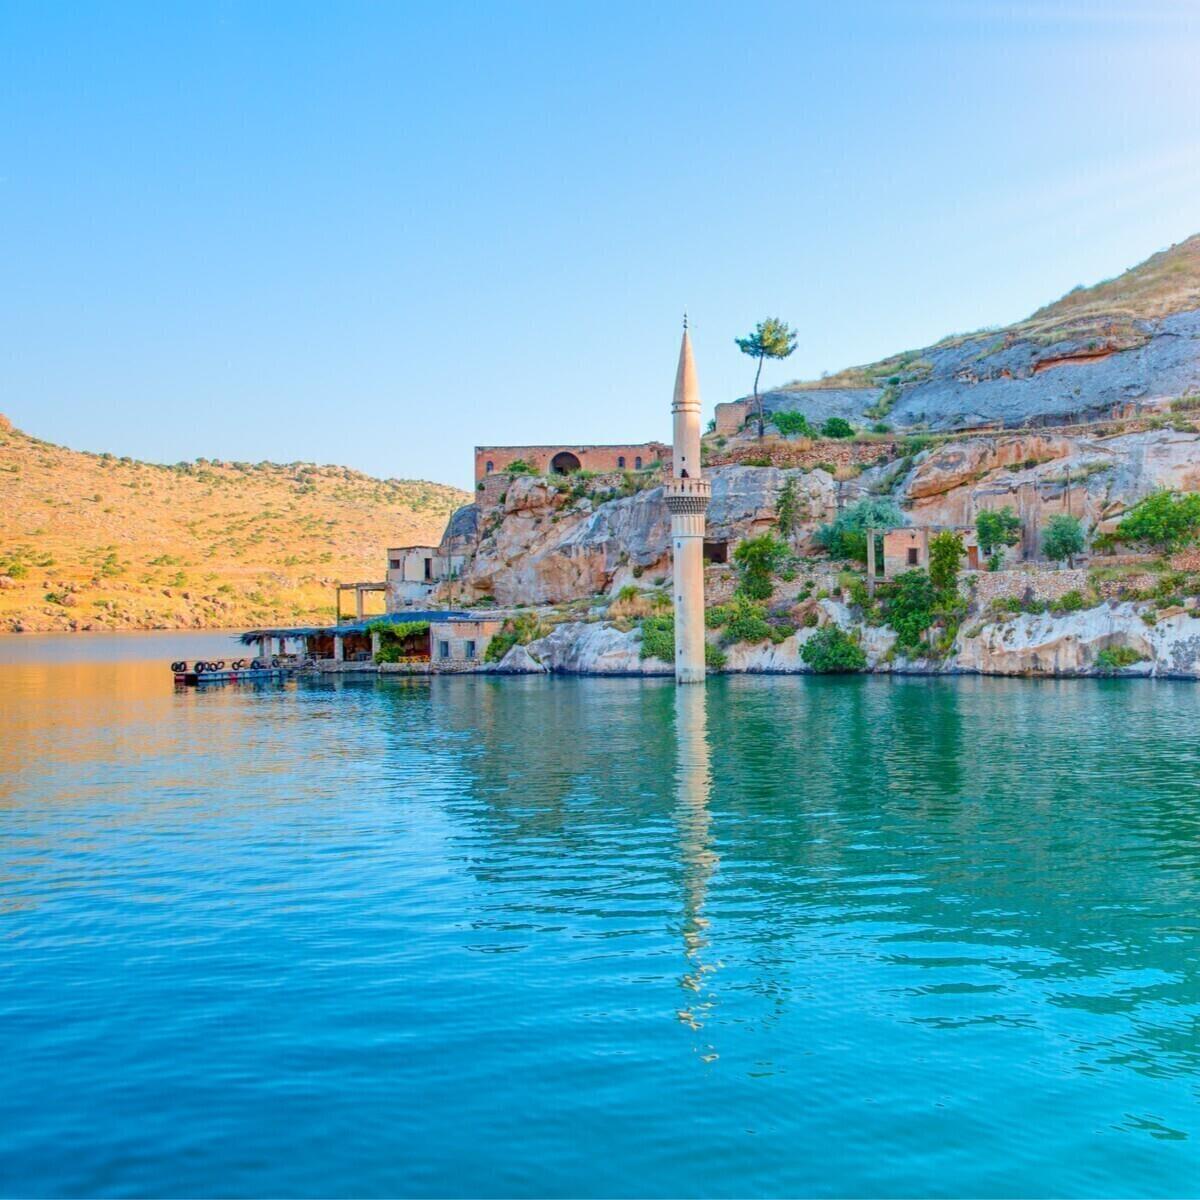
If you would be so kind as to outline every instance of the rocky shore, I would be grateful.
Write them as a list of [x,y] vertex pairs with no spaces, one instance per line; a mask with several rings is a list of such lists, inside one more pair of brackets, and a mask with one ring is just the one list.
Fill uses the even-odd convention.
[[[817,602],[822,615],[819,625],[802,629],[776,644],[770,641],[727,646],[724,673],[811,674],[800,653],[804,643],[825,625],[834,625],[858,639],[866,656],[866,671],[875,673],[956,674],[1039,677],[1134,676],[1200,680],[1200,609],[1180,607],[1160,610],[1135,602],[1106,602],[1085,610],[1063,614],[1025,613],[964,624],[950,652],[942,657],[908,657],[896,651],[896,634],[885,626],[870,625],[856,618],[853,608],[831,599]],[[524,646],[514,646],[500,662],[484,668],[499,674],[670,675],[671,664],[642,655],[642,630],[623,630],[605,621],[577,621],[560,624],[548,634]],[[1106,666],[1100,658],[1103,651],[1124,651],[1124,659],[1138,659],[1118,668]]]

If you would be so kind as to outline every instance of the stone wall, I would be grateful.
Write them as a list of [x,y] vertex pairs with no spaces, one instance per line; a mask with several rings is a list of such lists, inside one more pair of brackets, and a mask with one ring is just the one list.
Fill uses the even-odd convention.
[[516,460],[523,460],[541,475],[551,473],[556,455],[571,455],[578,461],[579,468],[592,471],[638,470],[648,467],[651,462],[659,461],[669,465],[672,455],[671,447],[663,442],[651,441],[645,443],[602,445],[569,445],[483,446],[475,448],[474,459],[476,484],[490,475],[503,473],[505,468]]
[[[551,487],[569,491],[579,484],[584,486],[588,494],[594,495],[614,491],[621,494],[628,472],[623,471],[589,473],[587,477],[551,475],[543,480]],[[477,487],[477,504],[484,510],[495,509],[506,502],[507,495],[515,479],[542,478],[530,476],[510,476],[506,474],[495,474],[484,478]],[[647,486],[656,485],[662,481],[662,472],[642,472],[641,479],[648,481]]]
[[810,439],[801,437],[790,439],[769,435],[760,440],[740,440],[738,444],[719,451],[710,446],[705,457],[705,467],[744,463],[748,460],[769,459],[771,465],[778,467],[795,467],[809,470],[824,465],[831,466],[837,471],[854,471],[874,464],[882,458],[890,461],[900,456],[897,443],[891,440],[859,441],[848,439]]
[[982,608],[997,599],[1029,599],[1046,603],[1055,602],[1074,590],[1085,595],[1088,587],[1088,572],[1086,568],[1058,569],[1030,565],[1024,568],[994,572],[980,572],[970,577],[974,582],[974,598]]
[[742,400],[724,403],[720,403],[715,406],[714,415],[715,422],[714,433],[729,436],[735,434],[742,428],[749,411],[749,402]]

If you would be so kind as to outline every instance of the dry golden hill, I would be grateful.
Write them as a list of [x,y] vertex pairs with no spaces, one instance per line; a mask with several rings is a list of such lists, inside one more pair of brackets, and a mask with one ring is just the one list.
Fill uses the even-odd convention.
[[264,622],[320,621],[332,617],[335,581],[382,578],[387,546],[438,541],[449,513],[471,497],[456,488],[431,482],[373,478],[346,468],[308,464],[236,463],[203,460],[166,466],[70,450],[26,435],[0,416],[0,632],[156,628],[230,628]]

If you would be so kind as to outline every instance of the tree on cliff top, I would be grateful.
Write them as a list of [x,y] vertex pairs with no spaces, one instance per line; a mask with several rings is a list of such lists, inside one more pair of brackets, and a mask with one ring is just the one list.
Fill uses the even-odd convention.
[[759,439],[764,437],[764,421],[761,397],[758,390],[763,363],[766,358],[783,359],[791,355],[796,347],[798,334],[784,322],[775,317],[768,317],[757,325],[753,332],[742,338],[734,338],[741,352],[757,360],[753,391]]

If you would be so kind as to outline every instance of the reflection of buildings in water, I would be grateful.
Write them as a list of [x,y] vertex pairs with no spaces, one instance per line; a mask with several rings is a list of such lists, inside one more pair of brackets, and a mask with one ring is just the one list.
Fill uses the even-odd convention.
[[710,941],[707,936],[708,922],[703,913],[709,882],[719,859],[710,847],[711,814],[709,808],[711,789],[710,753],[707,737],[706,692],[704,688],[680,688],[675,689],[675,767],[676,819],[683,876],[683,937],[687,968],[679,983],[696,997],[677,1013],[680,1021],[697,1030],[703,1027],[704,1019],[714,1004],[710,978],[717,966],[703,960]]

